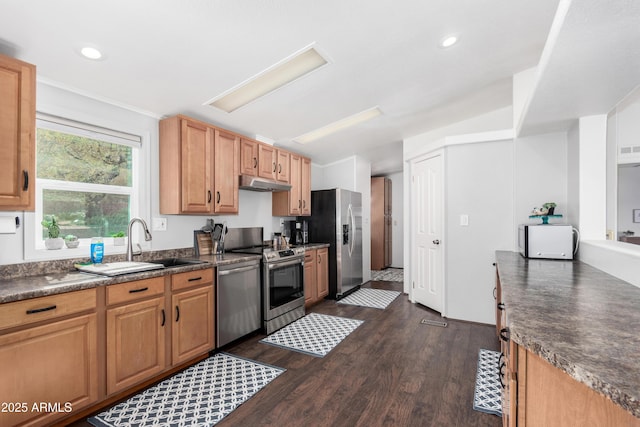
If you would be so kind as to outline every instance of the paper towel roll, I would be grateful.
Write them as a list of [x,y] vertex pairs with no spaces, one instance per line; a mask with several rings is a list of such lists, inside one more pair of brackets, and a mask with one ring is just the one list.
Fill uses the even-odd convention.
[[16,222],[16,218],[12,216],[13,217],[0,217],[0,234],[15,234],[17,226]]

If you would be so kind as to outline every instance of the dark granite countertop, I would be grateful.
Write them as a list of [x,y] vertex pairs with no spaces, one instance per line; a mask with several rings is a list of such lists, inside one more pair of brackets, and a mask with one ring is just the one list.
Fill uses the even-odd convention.
[[[241,262],[252,259],[261,259],[260,255],[232,254],[213,256],[200,256],[201,264],[193,264],[142,272],[126,274],[110,277],[81,272],[73,268],[74,262],[86,262],[85,258],[81,260],[76,259],[68,260],[35,262],[0,266],[0,304],[51,295],[93,288],[97,287],[184,272],[197,270]],[[144,259],[136,259],[136,261],[148,261],[165,258],[193,258],[193,250],[173,250],[154,253],[145,253]],[[125,260],[120,256],[112,256],[104,262],[115,262]]]
[[505,305],[510,336],[518,344],[536,354],[590,388],[606,396],[626,410],[640,418],[640,289],[584,263],[577,261],[543,260],[525,259],[517,252],[496,251],[496,258],[502,292],[502,301]]
[[306,250],[310,250],[324,248],[328,247],[331,245],[328,243],[306,243],[308,244],[301,245],[297,245],[297,247],[302,247]]

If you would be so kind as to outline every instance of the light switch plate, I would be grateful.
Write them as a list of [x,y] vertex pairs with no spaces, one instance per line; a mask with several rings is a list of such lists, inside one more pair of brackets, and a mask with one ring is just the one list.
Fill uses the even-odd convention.
[[468,226],[469,224],[469,218],[467,214],[461,214],[460,217],[460,225],[463,226]]
[[167,229],[167,218],[152,218],[152,231],[166,231]]

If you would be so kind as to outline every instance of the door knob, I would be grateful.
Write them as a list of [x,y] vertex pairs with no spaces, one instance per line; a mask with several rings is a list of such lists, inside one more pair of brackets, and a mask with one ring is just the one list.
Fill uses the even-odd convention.
[[437,238],[436,240],[433,240],[433,244],[438,245],[440,244],[440,242]]

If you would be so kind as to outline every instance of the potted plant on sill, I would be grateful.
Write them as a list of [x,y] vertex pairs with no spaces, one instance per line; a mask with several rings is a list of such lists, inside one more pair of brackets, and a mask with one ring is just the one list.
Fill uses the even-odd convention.
[[69,248],[76,248],[78,247],[80,242],[79,241],[77,236],[71,234],[64,236],[65,245]]
[[56,219],[54,215],[50,215],[41,221],[42,226],[47,229],[48,233],[48,237],[45,241],[45,247],[50,250],[61,249],[64,245],[64,239],[59,237],[60,229]]
[[120,231],[116,233],[111,234],[114,240],[114,246],[124,246],[125,242],[124,239],[125,235],[123,231]]

